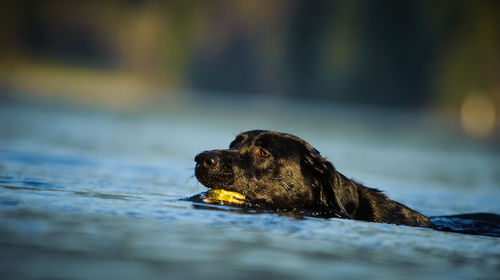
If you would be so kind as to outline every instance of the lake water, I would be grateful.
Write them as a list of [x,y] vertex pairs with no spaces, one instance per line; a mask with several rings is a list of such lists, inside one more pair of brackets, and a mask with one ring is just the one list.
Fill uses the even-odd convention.
[[380,188],[390,197],[430,216],[475,212],[500,213],[500,155],[498,146],[464,139],[432,114],[419,112],[389,111],[278,99],[196,95],[184,93],[146,109],[127,111],[109,111],[66,103],[0,100],[0,279],[351,279],[500,279],[500,238],[444,232],[427,229],[347,220],[311,218],[298,219],[270,213],[256,214],[196,208],[194,204],[180,199],[206,190],[194,177],[194,155],[203,150],[227,147],[237,133],[251,129],[260,128],[293,133],[305,139],[331,160],[338,170],[368,186]]

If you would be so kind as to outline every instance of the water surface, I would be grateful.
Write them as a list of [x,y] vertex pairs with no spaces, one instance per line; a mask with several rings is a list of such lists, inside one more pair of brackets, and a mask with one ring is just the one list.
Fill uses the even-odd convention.
[[235,102],[228,96],[210,97],[187,95],[146,110],[132,111],[110,111],[61,103],[5,101],[0,102],[0,274],[3,279],[160,279],[216,278],[223,279],[364,279],[375,276],[382,279],[497,279],[500,274],[500,238],[443,232],[427,229],[335,219],[304,218],[300,219],[270,213],[260,214],[202,209],[180,199],[206,190],[193,177],[194,155],[203,150],[227,147],[237,133],[251,129],[260,128],[293,133],[304,138],[330,159],[340,172],[369,186],[382,189],[390,197],[430,216],[474,212],[500,213],[500,157],[496,146],[464,139],[455,131],[446,127],[431,115],[418,112],[379,111],[372,109],[256,98]]

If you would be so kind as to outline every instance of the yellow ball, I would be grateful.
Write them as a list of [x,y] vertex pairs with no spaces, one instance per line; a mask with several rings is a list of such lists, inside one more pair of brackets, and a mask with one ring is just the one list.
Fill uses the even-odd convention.
[[221,189],[211,189],[206,193],[206,197],[203,202],[212,203],[216,202],[224,204],[224,202],[240,204],[244,203],[245,196],[239,193],[225,190]]

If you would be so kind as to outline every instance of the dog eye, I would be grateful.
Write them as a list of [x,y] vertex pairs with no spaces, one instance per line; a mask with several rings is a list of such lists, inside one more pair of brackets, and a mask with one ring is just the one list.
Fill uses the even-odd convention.
[[270,156],[270,155],[267,151],[263,150],[260,150],[259,152],[259,156],[260,156],[264,158],[266,158]]

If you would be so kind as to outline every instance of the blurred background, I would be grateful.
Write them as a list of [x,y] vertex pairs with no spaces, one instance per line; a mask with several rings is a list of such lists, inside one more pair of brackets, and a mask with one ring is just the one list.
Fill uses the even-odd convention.
[[4,0],[0,2],[0,275],[5,279],[165,279],[165,275],[173,279],[333,279],[371,279],[375,274],[384,279],[497,279],[500,274],[500,246],[496,238],[440,232],[426,229],[334,219],[294,219],[270,213],[258,215],[201,209],[183,199],[206,190],[194,177],[194,156],[203,150],[225,148],[238,132],[259,128],[294,133],[311,143],[345,175],[371,187],[380,188],[393,199],[429,216],[479,212],[500,213],[500,50],[500,1],[440,0],[320,1],[278,0],[82,1]]
[[267,96],[313,100],[341,104],[357,104],[402,110],[412,109],[436,112],[468,137],[498,140],[499,122],[497,117],[500,101],[500,1],[401,1],[395,0],[373,1],[195,1],[31,1],[5,0],[0,10],[0,91],[3,98],[34,96],[77,101],[86,104],[118,108],[130,108],[158,102],[168,102],[173,97],[193,92],[201,94],[222,93],[233,99],[243,96]]

